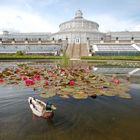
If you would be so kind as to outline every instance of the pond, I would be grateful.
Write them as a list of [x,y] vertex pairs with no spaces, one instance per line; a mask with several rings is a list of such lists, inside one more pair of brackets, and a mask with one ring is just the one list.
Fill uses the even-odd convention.
[[[131,99],[125,99],[117,97],[98,96],[96,99],[89,97],[86,99],[79,100],[72,98],[66,99],[56,96],[47,99],[55,104],[57,108],[53,120],[47,120],[35,117],[33,117],[30,109],[27,100],[29,96],[33,96],[42,100],[46,102],[46,99],[39,97],[37,91],[33,91],[31,88],[27,88],[15,86],[6,85],[4,86],[0,86],[0,140],[13,140],[17,139],[24,140],[95,140],[133,140],[139,140],[140,136],[139,130],[140,130],[140,80],[139,68],[136,70],[130,68],[122,69],[118,68],[118,70],[116,69],[105,67],[93,67],[93,71],[97,73],[111,74],[116,73],[124,78],[126,78],[127,73],[131,75],[130,80],[131,84],[129,86],[130,90],[128,91],[132,97]],[[8,66],[4,62],[1,66],[1,69]],[[9,64],[12,66],[13,64]]]

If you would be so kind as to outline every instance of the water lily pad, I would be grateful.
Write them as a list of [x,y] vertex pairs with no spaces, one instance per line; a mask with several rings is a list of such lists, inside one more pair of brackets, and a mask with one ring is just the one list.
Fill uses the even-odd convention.
[[[44,66],[40,67],[42,68],[23,64],[24,65],[18,65],[17,67],[13,68],[7,68],[4,70],[0,72],[0,78],[5,81],[6,84],[16,84],[20,86],[27,87],[29,87],[39,92],[42,97],[47,98],[57,95],[64,98],[69,98],[67,97],[72,96],[77,99],[84,99],[88,97],[89,96],[93,96],[98,95],[98,96],[102,95],[109,96],[117,96],[125,98],[130,98],[131,96],[126,92],[130,89],[128,87],[129,83],[125,80],[121,79],[119,79],[119,83],[112,82],[112,77],[106,76],[99,74],[90,73],[89,70],[87,73],[87,70],[78,68],[79,67],[78,65],[77,69],[73,68],[52,67],[47,68]],[[32,84],[26,86],[26,84],[25,80],[27,80],[27,79],[32,81]]]
[[122,98],[130,99],[131,97],[131,95],[126,93],[122,93],[122,94],[117,95]]
[[44,98],[47,98],[52,97],[56,95],[55,89],[52,88],[47,90],[42,90],[40,96]]
[[72,97],[76,99],[85,99],[89,96],[83,92],[78,92],[72,95]]
[[67,95],[60,95],[61,98],[67,98],[65,99],[71,98]]

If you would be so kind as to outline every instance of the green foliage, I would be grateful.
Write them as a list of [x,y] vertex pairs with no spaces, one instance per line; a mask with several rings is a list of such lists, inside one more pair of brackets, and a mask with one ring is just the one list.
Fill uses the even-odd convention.
[[24,54],[24,52],[22,51],[17,51],[16,54],[16,56],[23,56]]
[[81,59],[92,60],[131,60],[140,61],[140,56],[102,56],[97,55],[93,56],[82,56]]
[[128,61],[112,61],[114,62],[110,61],[90,61],[88,62],[90,65],[99,66],[111,66],[115,67],[118,66],[124,68],[125,67],[129,68],[127,67],[134,68],[140,67],[140,65],[139,61],[134,61],[128,62],[130,61],[126,62]]
[[60,64],[60,65],[64,67],[68,67],[70,65],[70,61],[68,56],[65,54],[62,58]]
[[62,56],[52,56],[38,55],[25,55],[27,54],[22,55],[8,54],[1,54],[0,57],[1,60],[11,59],[15,60],[13,59],[62,59]]

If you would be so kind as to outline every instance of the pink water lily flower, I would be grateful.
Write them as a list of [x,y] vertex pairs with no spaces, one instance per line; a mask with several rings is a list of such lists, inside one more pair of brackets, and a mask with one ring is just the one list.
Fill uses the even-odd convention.
[[0,79],[0,83],[3,83],[5,81],[2,79]]
[[24,77],[23,78],[24,81],[28,79],[26,76]]
[[74,80],[70,80],[69,83],[70,86],[74,86],[75,85],[75,81]]
[[36,79],[34,76],[30,78],[33,80],[34,82]]
[[19,69],[16,69],[15,72],[18,73],[19,71]]
[[22,77],[25,75],[22,73],[21,72],[19,76]]
[[33,80],[31,79],[26,79],[25,82],[26,86],[30,86],[35,84]]
[[40,75],[37,75],[33,77],[38,81],[40,81],[41,80]]
[[49,85],[49,83],[46,79],[45,84],[45,85]]

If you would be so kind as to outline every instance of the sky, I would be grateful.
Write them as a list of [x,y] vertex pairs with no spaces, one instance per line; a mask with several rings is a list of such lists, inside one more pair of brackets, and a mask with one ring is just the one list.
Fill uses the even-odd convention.
[[91,20],[98,23],[99,25],[99,31],[103,32],[118,31],[140,31],[140,9],[139,11],[140,0],[0,0],[0,34],[3,30],[7,30],[13,32],[49,32],[53,33],[59,31],[59,25],[64,22],[73,19],[76,11],[80,9],[83,13],[83,17],[86,19]]

